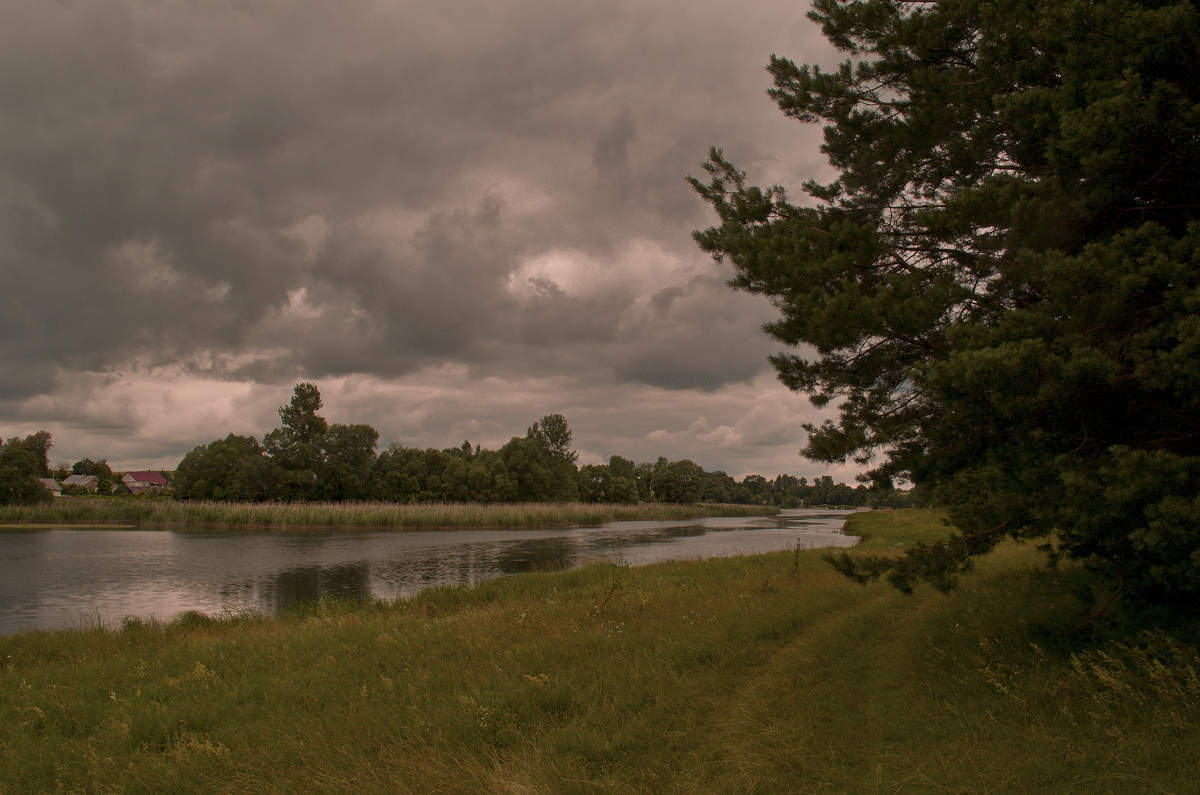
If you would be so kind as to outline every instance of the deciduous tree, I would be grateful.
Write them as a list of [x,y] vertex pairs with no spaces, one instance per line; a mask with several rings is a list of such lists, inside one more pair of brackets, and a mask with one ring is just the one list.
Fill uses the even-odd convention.
[[685,459],[667,464],[657,469],[651,480],[651,488],[654,498],[660,502],[686,504],[698,502],[705,486],[705,474],[703,469],[691,460]]
[[364,499],[368,496],[371,485],[371,471],[376,459],[376,447],[379,435],[374,427],[364,424],[347,425],[336,423],[329,426],[322,439],[322,461],[316,484],[316,494],[321,499],[331,500]]
[[209,499],[235,501],[259,501],[274,496],[274,470],[262,447],[254,437],[229,434],[225,439],[198,446],[184,456],[177,467],[171,483],[175,497],[182,499]]
[[311,499],[315,496],[317,475],[324,462],[323,446],[328,425],[326,420],[318,414],[323,404],[319,390],[315,384],[305,382],[296,385],[290,403],[279,408],[281,425],[264,436],[263,445],[277,472],[280,495],[286,499]]
[[551,472],[551,482],[548,499],[567,501],[579,499],[576,462],[579,454],[572,448],[573,435],[564,416],[560,414],[551,414],[543,417],[528,429],[527,436],[544,454],[546,468]]
[[97,477],[96,493],[102,495],[111,495],[113,487],[114,475],[107,460],[103,458],[99,461],[94,461],[89,458],[84,458],[71,465],[71,474],[80,475],[91,475]]
[[578,455],[572,448],[573,435],[564,416],[560,414],[553,414],[545,416],[528,429],[527,436],[537,442],[551,457],[573,463],[578,460]]
[[14,437],[0,445],[0,504],[31,504],[44,501],[50,497],[49,492],[39,483],[38,478],[49,476],[48,452],[51,445],[51,434],[46,431],[39,431],[24,438]]

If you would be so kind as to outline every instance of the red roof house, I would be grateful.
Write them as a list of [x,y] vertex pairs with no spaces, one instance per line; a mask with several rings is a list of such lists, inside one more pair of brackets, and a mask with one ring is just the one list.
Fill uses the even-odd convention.
[[168,480],[160,472],[146,471],[135,471],[125,473],[121,479],[130,492],[135,494],[146,493],[159,493],[167,486]]

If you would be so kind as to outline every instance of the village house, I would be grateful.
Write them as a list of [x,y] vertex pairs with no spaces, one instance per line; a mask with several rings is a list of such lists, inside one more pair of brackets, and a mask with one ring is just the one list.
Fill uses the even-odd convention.
[[63,486],[78,486],[87,492],[92,493],[97,492],[99,477],[94,475],[82,475],[74,474],[69,476],[62,481]]
[[159,472],[145,471],[135,471],[125,473],[120,480],[132,494],[155,493],[161,493],[168,484],[167,478]]
[[55,497],[61,497],[63,487],[55,478],[38,478],[38,481],[42,487],[48,490]]

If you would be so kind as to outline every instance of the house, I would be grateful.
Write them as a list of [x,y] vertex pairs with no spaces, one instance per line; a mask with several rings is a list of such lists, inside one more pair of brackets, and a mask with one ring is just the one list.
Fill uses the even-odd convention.
[[87,492],[93,493],[97,491],[99,478],[94,475],[82,475],[74,474],[67,477],[63,482],[63,486],[77,486],[83,489]]
[[55,478],[38,478],[38,481],[41,486],[51,492],[54,497],[61,497],[63,487]]
[[126,472],[121,479],[122,483],[134,494],[147,494],[161,493],[168,484],[167,478],[159,472],[145,471]]

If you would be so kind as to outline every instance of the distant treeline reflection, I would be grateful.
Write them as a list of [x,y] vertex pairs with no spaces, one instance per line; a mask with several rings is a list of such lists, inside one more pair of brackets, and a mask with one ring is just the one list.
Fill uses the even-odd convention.
[[282,612],[295,605],[330,598],[360,601],[371,599],[376,592],[376,580],[405,584],[421,589],[452,583],[473,583],[494,577],[497,573],[504,575],[569,569],[579,564],[577,544],[568,538],[556,536],[507,544],[486,554],[469,541],[445,550],[436,557],[418,557],[380,561],[363,560],[358,562],[333,565],[304,565],[280,570],[266,583],[248,584],[237,593],[224,592],[221,596],[239,601],[255,601],[268,612]]

